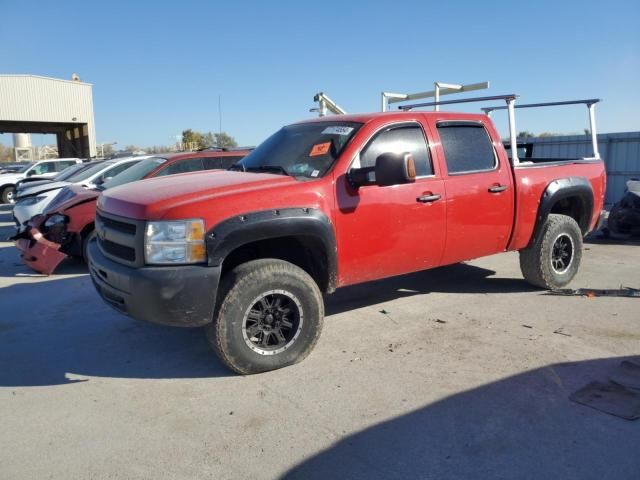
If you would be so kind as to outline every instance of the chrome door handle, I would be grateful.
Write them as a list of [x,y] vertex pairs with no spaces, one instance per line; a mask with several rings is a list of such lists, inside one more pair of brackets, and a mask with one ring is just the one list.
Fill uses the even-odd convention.
[[416,198],[416,201],[422,203],[430,203],[438,200],[442,198],[440,194],[431,194],[429,195],[423,195]]
[[496,186],[489,187],[488,190],[491,193],[499,193],[504,191],[507,190],[508,186],[504,185],[494,185]]

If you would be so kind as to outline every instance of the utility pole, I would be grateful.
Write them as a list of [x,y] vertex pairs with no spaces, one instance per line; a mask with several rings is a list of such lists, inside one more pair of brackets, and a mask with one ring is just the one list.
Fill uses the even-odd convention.
[[220,94],[218,100],[219,120],[219,134],[218,141],[216,142],[218,147],[220,147],[220,141],[222,133],[222,120],[221,101],[221,96]]

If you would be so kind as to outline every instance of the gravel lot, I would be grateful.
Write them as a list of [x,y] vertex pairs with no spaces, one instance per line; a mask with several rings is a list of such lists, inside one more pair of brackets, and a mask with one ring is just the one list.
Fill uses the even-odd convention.
[[[621,358],[640,355],[640,299],[559,297],[531,289],[521,278],[516,254],[511,253],[347,289],[327,298],[328,315],[320,342],[308,360],[291,368],[251,377],[233,376],[218,363],[201,330],[179,330],[136,322],[112,311],[98,298],[82,265],[68,260],[53,277],[37,276],[22,265],[11,243],[0,243],[0,479],[132,479],[384,478],[514,478],[637,479],[640,468],[640,421],[626,421],[571,402],[567,395],[594,379],[604,379]],[[617,288],[621,285],[640,287],[640,245],[589,243],[574,287]],[[11,230],[9,208],[0,206],[0,237],[4,239]]]

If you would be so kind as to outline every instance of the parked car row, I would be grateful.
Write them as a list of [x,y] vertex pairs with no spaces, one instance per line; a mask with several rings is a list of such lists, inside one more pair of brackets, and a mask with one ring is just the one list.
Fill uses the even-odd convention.
[[0,199],[1,203],[15,203],[15,198],[16,184],[26,178],[37,176],[41,178],[52,178],[70,166],[84,162],[78,158],[62,158],[58,159],[45,160],[34,162],[29,162],[14,171],[5,173],[0,173]]
[[[76,165],[68,168],[75,170],[71,176],[65,176],[66,170],[50,181],[43,181],[28,183],[19,182],[16,189],[15,204],[13,210],[13,216],[19,230],[25,228],[25,223],[38,213],[42,213],[51,200],[58,195],[63,188],[74,184],[89,189],[98,187],[140,161],[141,157],[127,158],[118,160],[100,161]],[[61,181],[59,177],[66,178]]]
[[14,206],[13,212],[17,233],[14,238],[26,264],[40,273],[51,274],[67,255],[86,259],[86,246],[93,236],[96,210],[96,201],[102,192],[113,187],[154,177],[167,176],[182,173],[228,168],[246,155],[249,150],[221,150],[211,149],[195,152],[166,155],[129,157],[92,163],[90,167],[77,171],[64,182],[51,182],[28,187],[21,191]]
[[583,236],[596,227],[604,201],[606,175],[593,132],[594,156],[577,159],[518,159],[516,147],[508,153],[488,114],[407,111],[325,117],[284,126],[251,152],[209,152],[147,157],[95,188],[85,188],[80,181],[62,188],[40,214],[33,216],[14,239],[26,263],[39,272],[51,273],[66,255],[85,257],[95,288],[106,303],[118,311],[139,320],[184,327],[205,326],[211,346],[230,369],[243,375],[262,372],[298,363],[310,353],[320,336],[324,314],[323,295],[342,287],[441,266],[510,250],[519,251],[522,275],[530,284],[542,288],[562,288],[576,275],[581,261]]

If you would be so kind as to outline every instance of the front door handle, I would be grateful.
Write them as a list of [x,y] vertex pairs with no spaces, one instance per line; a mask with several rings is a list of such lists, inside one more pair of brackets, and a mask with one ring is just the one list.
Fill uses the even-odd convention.
[[490,187],[489,186],[488,191],[491,193],[499,193],[504,191],[507,190],[508,186],[506,185],[494,185]]
[[416,198],[416,201],[422,203],[430,203],[438,200],[442,198],[440,194],[429,194],[427,195],[423,195]]

